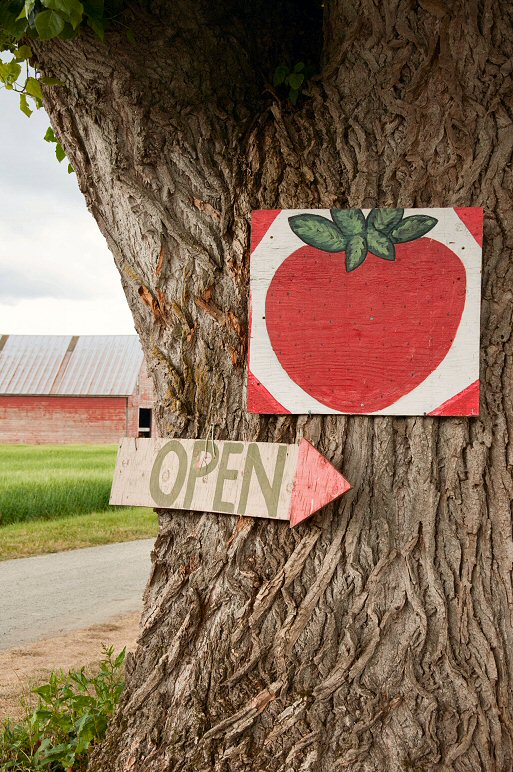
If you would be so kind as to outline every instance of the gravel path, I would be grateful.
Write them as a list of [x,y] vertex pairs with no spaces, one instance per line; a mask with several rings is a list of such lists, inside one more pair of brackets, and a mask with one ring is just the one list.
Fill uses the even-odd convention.
[[140,611],[142,607],[142,594],[150,573],[150,554],[154,541],[149,539],[102,546],[8,561],[0,562],[0,650],[6,650],[53,636],[107,622],[118,616]]

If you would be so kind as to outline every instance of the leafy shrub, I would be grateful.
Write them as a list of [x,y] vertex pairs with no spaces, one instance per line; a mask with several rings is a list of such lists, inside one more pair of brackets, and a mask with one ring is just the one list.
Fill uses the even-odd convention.
[[115,657],[111,647],[104,649],[104,657],[96,675],[87,675],[84,670],[53,673],[47,683],[33,690],[38,697],[37,708],[20,722],[12,724],[8,720],[0,730],[0,771],[5,772],[65,772],[70,769],[74,772],[80,772],[86,768],[90,750],[103,739],[109,721],[113,714],[124,687],[123,668],[125,648]]

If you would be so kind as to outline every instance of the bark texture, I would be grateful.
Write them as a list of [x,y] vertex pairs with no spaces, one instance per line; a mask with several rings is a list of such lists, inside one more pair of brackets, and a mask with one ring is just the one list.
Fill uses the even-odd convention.
[[[509,770],[513,768],[512,484],[513,134],[513,5],[499,0],[326,0],[321,72],[297,110],[282,103],[265,87],[275,65],[305,45],[316,48],[315,16],[293,3],[172,0],[134,9],[135,47],[115,30],[104,47],[89,37],[38,46],[40,67],[68,84],[46,94],[52,122],[70,156],[86,199],[112,249],[156,387],[160,434],[292,442],[306,436],[353,482],[352,491],[309,523],[292,531],[284,524],[221,516],[161,512],[138,649],[127,665],[127,689],[112,728],[90,764],[91,772],[223,771],[310,772],[424,770]],[[244,411],[250,210],[254,208],[480,205],[486,208],[481,351],[482,405],[479,419],[251,416]]]

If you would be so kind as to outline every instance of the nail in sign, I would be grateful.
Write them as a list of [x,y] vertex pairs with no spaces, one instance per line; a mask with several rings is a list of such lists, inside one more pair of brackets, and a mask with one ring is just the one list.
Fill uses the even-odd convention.
[[327,504],[347,491],[351,486],[343,476],[305,439],[299,445],[230,441],[207,441],[203,439],[144,439],[124,438],[120,444],[110,500],[110,504],[204,511],[287,520],[294,526],[306,519]]

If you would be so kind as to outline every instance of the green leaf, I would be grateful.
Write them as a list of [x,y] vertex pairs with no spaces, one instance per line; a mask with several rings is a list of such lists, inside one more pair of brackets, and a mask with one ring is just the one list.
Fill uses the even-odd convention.
[[65,22],[60,14],[53,10],[47,10],[37,14],[35,21],[35,26],[41,40],[48,40],[58,36],[64,28]]
[[396,243],[402,243],[412,241],[421,237],[431,230],[437,223],[438,219],[425,215],[414,215],[405,218],[396,226],[391,230],[390,235],[391,239]]
[[62,161],[66,156],[65,152],[60,142],[57,142],[56,145],[55,151],[56,157],[59,162],[63,162]]
[[[94,719],[90,713],[84,713],[79,720],[75,722],[75,730],[78,735],[86,732],[86,730],[92,727],[94,731]],[[93,735],[91,733],[91,740]]]
[[132,29],[128,29],[126,32],[126,36],[128,41],[131,45],[136,45],[136,38],[134,33]]
[[392,261],[395,260],[395,246],[389,237],[384,233],[377,230],[373,227],[370,224],[367,229],[367,242],[369,251],[375,255],[381,258]]
[[367,220],[368,225],[371,226],[377,230],[387,233],[396,225],[399,223],[402,218],[405,210],[401,208],[375,208],[369,214]]
[[57,78],[43,76],[39,78],[40,82],[47,86],[63,86],[65,85],[63,81]]
[[23,19],[27,19],[32,12],[35,5],[36,0],[26,0],[22,9],[17,18],[17,20]]
[[20,96],[20,109],[27,117],[31,116],[33,111],[29,108],[27,97],[25,93],[21,93]]
[[42,757],[45,761],[60,761],[65,762],[67,755],[69,751],[69,745],[61,743],[52,747],[52,748],[47,751],[45,751]]
[[304,81],[304,75],[300,73],[292,73],[288,75],[287,80],[288,83],[293,90],[299,91]]
[[0,79],[7,87],[11,86],[16,82],[18,78],[21,73],[21,65],[13,59],[9,63],[4,63],[0,61]]
[[81,734],[76,745],[75,751],[77,756],[78,756],[86,751],[94,738],[94,729],[89,730],[87,734]]
[[27,61],[32,55],[32,51],[29,45],[23,45],[14,52],[17,61]]
[[338,228],[329,220],[319,215],[305,213],[288,217],[289,224],[293,232],[303,241],[309,245],[328,252],[337,252],[344,251],[346,244],[346,240]]
[[346,210],[336,209],[331,209],[330,212],[333,220],[339,229],[345,236],[349,237],[362,234],[365,232],[365,217],[360,209],[350,209]]
[[114,661],[114,667],[117,668],[121,667],[125,659],[126,655],[126,647],[124,647],[119,653],[116,657]]
[[41,0],[42,4],[46,7],[55,11],[58,11],[68,19],[75,30],[80,24],[83,18],[84,12],[84,8],[82,4],[79,0]]
[[75,171],[72,165],[70,164],[68,164],[67,170],[68,174],[72,174]]
[[360,266],[364,261],[367,255],[367,244],[365,236],[361,235],[354,235],[349,241],[347,245],[346,256],[346,271],[351,272]]
[[282,84],[289,73],[289,68],[283,64],[278,66],[275,70],[273,78],[273,86],[277,86]]
[[103,42],[105,37],[105,28],[103,20],[90,16],[88,16],[88,24],[95,33],[99,39]]
[[74,29],[70,22],[66,22],[63,30],[58,37],[63,40],[70,40],[75,38],[79,35],[80,31],[80,27],[76,29]]
[[39,709],[35,711],[35,715],[37,719],[42,721],[46,721],[52,718],[54,714],[53,715],[53,711],[44,709]]
[[44,701],[48,702],[52,695],[52,690],[50,684],[46,684],[31,691],[41,697]]
[[53,130],[51,126],[49,126],[44,136],[44,140],[48,142],[56,142],[58,141]]
[[26,24],[25,20],[19,20],[16,18],[19,10],[19,1],[17,5],[7,3],[3,0],[0,3],[0,37],[3,49],[10,50],[12,39],[18,40],[21,36]]
[[299,90],[291,89],[290,89],[289,93],[288,98],[291,103],[291,104],[296,105],[300,93]]
[[37,100],[42,101],[43,96],[40,83],[37,79],[33,77],[28,77],[25,85],[25,89],[26,93],[33,97]]
[[303,71],[305,69],[305,65],[304,62],[299,61],[294,67],[294,72],[298,73],[299,72]]

